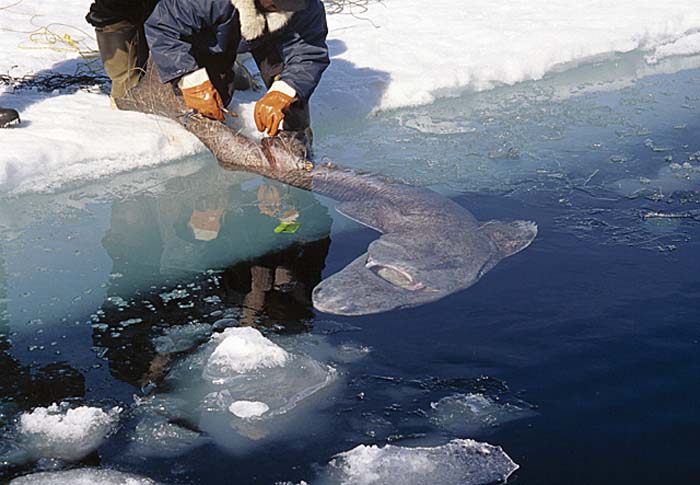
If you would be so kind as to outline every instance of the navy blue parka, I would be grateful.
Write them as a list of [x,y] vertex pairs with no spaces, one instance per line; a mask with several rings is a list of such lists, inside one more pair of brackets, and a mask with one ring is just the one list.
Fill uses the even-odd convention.
[[249,23],[251,12],[242,12],[238,9],[255,8],[254,0],[160,0],[144,25],[151,56],[164,83],[172,81],[205,66],[212,82],[221,93],[223,84],[228,76],[232,76],[233,66],[237,52],[252,52],[269,86],[272,77],[284,81],[296,90],[297,96],[305,105],[319,82],[322,74],[330,62],[326,43],[327,27],[324,7],[321,0],[307,0],[306,9],[290,14],[285,24],[271,32],[262,12],[252,12],[263,23],[254,38],[245,38],[240,31],[250,34],[250,26],[246,24],[241,29],[241,21]]

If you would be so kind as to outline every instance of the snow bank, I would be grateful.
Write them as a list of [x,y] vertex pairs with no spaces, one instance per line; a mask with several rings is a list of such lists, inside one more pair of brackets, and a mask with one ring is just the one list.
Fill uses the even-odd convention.
[[[626,0],[615,1],[591,0],[584,2],[569,0],[534,0],[527,2],[514,2],[507,0],[479,0],[467,2],[437,0],[427,3],[421,0],[385,0],[371,4],[368,11],[357,16],[341,15],[331,17],[331,44],[334,48],[335,65],[326,77],[324,89],[340,94],[361,91],[371,72],[380,92],[376,108],[385,109],[432,102],[437,95],[450,95],[465,88],[485,89],[501,83],[509,84],[542,78],[547,72],[615,52],[627,52],[638,49],[649,49],[687,36],[700,28],[700,11],[696,0],[669,2]],[[358,70],[368,71],[365,76],[345,78]]]
[[442,446],[410,448],[390,445],[382,447],[361,445],[351,450],[335,456],[328,465],[326,476],[322,483],[334,483],[360,485],[376,485],[401,483],[405,485],[415,485],[429,483],[439,483],[443,485],[467,485],[486,484],[505,481],[518,467],[500,447],[469,440],[456,439]]
[[35,456],[68,460],[77,460],[97,449],[104,440],[115,428],[122,410],[117,406],[108,411],[93,407],[83,406],[70,409],[67,404],[53,404],[47,408],[39,407],[28,413],[24,413],[20,417],[18,426],[19,440],[26,449]]
[[[700,14],[696,0],[678,0],[672,3],[647,0],[606,1],[538,0],[515,2],[504,0],[457,2],[453,0],[384,0],[370,3],[364,11],[347,3],[344,12],[329,16],[329,40],[333,61],[314,97],[314,109],[320,122],[365,116],[371,111],[425,103],[469,89],[485,89],[503,83],[510,84],[544,77],[546,73],[617,52],[655,49],[651,63],[670,56],[698,53]],[[43,191],[188,156],[204,149],[190,134],[171,123],[144,115],[111,111],[107,95],[94,93],[40,93],[24,91],[13,94],[10,88],[0,85],[0,106],[20,109],[23,121],[21,128],[0,131],[0,191]],[[91,27],[83,20],[91,0],[66,0],[62,2],[33,2],[26,0],[0,10],[0,73],[14,76],[51,71],[72,74],[85,67],[76,49],[88,54],[96,46]],[[254,98],[243,95],[237,108],[246,132],[254,132],[251,113]]]
[[[19,109],[22,121],[20,128],[0,131],[0,192],[40,192],[154,165],[191,155],[203,149],[202,145],[191,135],[172,122],[134,113],[124,113],[111,109],[108,96],[100,93],[54,91],[49,93],[21,90],[14,94],[12,87],[0,85],[0,106]],[[91,0],[68,0],[61,2],[40,2],[25,0],[0,10],[0,48],[3,54],[0,64],[0,73],[17,78],[30,74],[42,74],[53,71],[71,75],[92,70],[102,74],[95,50],[94,30],[84,19]],[[89,58],[81,59],[81,53]]]
[[700,33],[696,33],[682,38],[676,41],[666,44],[660,46],[655,49],[653,54],[645,57],[646,62],[650,64],[655,64],[667,58],[678,56],[687,56],[700,54]]

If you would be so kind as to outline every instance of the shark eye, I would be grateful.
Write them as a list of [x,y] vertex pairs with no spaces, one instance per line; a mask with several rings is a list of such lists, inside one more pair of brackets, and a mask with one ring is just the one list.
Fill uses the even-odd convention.
[[377,265],[369,268],[374,273],[386,281],[394,285],[407,290],[415,290],[420,288],[413,281],[413,279],[407,274],[395,268],[381,265]]

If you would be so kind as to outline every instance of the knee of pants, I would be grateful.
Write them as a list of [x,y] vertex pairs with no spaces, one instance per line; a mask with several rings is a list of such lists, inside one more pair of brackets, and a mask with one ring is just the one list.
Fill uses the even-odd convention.
[[137,27],[128,21],[123,21],[96,29],[96,35],[98,46],[105,71],[112,82],[112,98],[122,97],[129,88],[134,86],[138,82],[140,75],[137,62],[138,52],[136,44],[137,40]]

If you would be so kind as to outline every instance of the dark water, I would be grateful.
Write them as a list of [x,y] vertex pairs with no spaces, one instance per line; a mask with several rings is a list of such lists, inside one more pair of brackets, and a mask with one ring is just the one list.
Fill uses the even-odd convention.
[[[337,218],[329,201],[256,178],[224,173],[210,163],[194,174],[168,180],[161,190],[138,190],[51,212],[43,195],[3,201],[23,223],[6,227],[0,259],[0,387],[6,439],[11,439],[14,419],[21,412],[67,399],[92,405],[127,406],[119,431],[78,464],[20,463],[4,458],[2,480],[41,468],[99,465],[133,472],[170,483],[265,483],[311,481],[333,455],[361,444],[431,445],[462,436],[500,445],[521,467],[509,481],[520,484],[622,484],[693,483],[700,472],[695,443],[700,432],[700,257],[700,186],[698,182],[700,141],[700,72],[692,70],[635,81],[629,86],[567,98],[542,97],[542,84],[463,100],[449,118],[440,102],[427,113],[434,120],[479,120],[476,132],[425,134],[394,120],[421,116],[420,109],[384,116],[344,136],[373,141],[379,171],[394,172],[404,156],[407,177],[448,191],[480,220],[524,218],[537,221],[540,234],[529,249],[500,263],[475,286],[431,305],[374,316],[344,318],[315,313],[309,302],[313,286],[361,254],[377,234]],[[261,329],[269,336],[305,335],[338,349],[344,346],[361,357],[334,361],[341,376],[296,423],[298,429],[286,437],[261,441],[242,449],[225,448],[204,437],[198,446],[176,456],[135,456],[127,452],[136,418],[127,411],[135,397],[173,392],[167,374],[209,338],[208,332],[192,339],[189,348],[158,352],[153,340],[175,326],[219,322],[226,318]],[[457,393],[478,393],[525,410],[518,420],[454,431],[431,422],[431,403]],[[299,212],[300,229],[292,234],[274,233],[280,217],[290,209]],[[429,169],[410,160],[431,158],[436,159],[435,177],[421,178]],[[361,166],[369,148],[358,145],[347,150]],[[176,424],[199,432],[197,420],[187,415]],[[680,216],[672,219],[643,219],[651,210]],[[501,107],[485,121],[484,108],[497,98]],[[328,151],[343,141],[338,136],[320,146]]]

